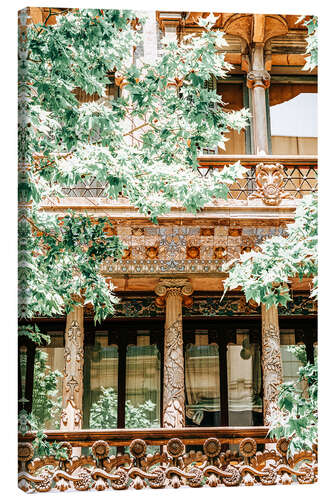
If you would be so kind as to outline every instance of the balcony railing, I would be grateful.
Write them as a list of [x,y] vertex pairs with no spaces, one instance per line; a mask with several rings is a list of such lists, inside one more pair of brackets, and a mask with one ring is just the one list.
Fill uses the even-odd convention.
[[[188,427],[179,429],[134,429],[62,431],[46,431],[48,441],[62,443],[62,447],[67,451],[67,459],[57,459],[53,456],[33,458],[33,448],[31,442],[34,438],[33,434],[29,433],[19,437],[19,487],[26,492],[35,492],[76,490],[141,489],[145,487],[158,488],[187,486],[192,487],[226,487],[242,485],[250,486],[256,484],[266,485],[299,483],[308,485],[317,481],[317,446],[310,450],[297,452],[291,459],[287,457],[288,441],[282,438],[276,442],[267,437],[268,427],[236,427],[192,428]],[[147,446],[161,447],[154,453],[148,453]],[[111,456],[111,447],[117,447],[118,452]],[[124,451],[123,447],[129,447],[128,452]]]
[[[270,156],[236,155],[224,156],[212,154],[214,155],[204,155],[199,158],[200,167],[199,172],[202,176],[206,176],[214,169],[220,169],[232,164],[239,160],[242,165],[247,168],[247,172],[244,178],[237,180],[234,184],[229,187],[228,199],[237,200],[246,200],[257,191],[258,187],[256,180],[256,169],[259,164],[270,165],[282,165],[283,169],[283,183],[278,187],[282,192],[289,193],[291,199],[300,199],[305,195],[313,193],[317,190],[317,157],[313,156]],[[75,186],[62,189],[66,197],[97,197],[101,198],[106,197],[105,185],[96,181],[94,177],[90,177]]]

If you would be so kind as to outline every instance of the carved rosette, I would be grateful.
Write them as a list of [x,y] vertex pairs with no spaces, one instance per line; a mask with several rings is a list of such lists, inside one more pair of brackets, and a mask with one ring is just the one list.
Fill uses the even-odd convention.
[[269,425],[272,412],[278,411],[277,401],[278,399],[279,388],[282,382],[282,365],[280,347],[280,335],[278,321],[278,312],[276,306],[272,306],[267,310],[265,305],[262,305],[262,356],[264,409],[264,424]]
[[256,166],[256,178],[257,190],[248,197],[250,199],[260,198],[266,205],[275,206],[279,204],[281,200],[286,198],[293,199],[292,194],[284,191],[283,187],[284,181],[284,172],[283,167],[280,163],[274,164],[265,164],[261,163]]
[[160,297],[165,297],[166,309],[164,352],[164,377],[163,418],[163,427],[176,428],[185,426],[185,407],[184,374],[183,342],[182,329],[182,296],[188,297],[192,294],[193,289],[188,279],[161,279],[155,289],[156,294]]
[[63,391],[63,408],[61,416],[61,428],[68,430],[76,430],[81,428],[82,420],[82,404],[83,382],[83,307],[75,307],[73,311],[68,314],[65,335],[65,347],[64,351],[65,363]]

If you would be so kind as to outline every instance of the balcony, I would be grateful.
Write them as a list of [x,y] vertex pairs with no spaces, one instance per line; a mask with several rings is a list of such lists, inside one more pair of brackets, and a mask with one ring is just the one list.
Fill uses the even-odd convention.
[[[197,428],[186,427],[175,429],[160,428],[148,429],[83,430],[69,432],[65,431],[46,431],[48,442],[60,442],[67,451],[68,458],[59,460],[54,457],[40,457],[33,460],[32,433],[19,436],[19,487],[26,492],[106,490],[111,489],[116,490],[152,488],[206,487],[220,487],[285,484],[311,484],[317,481],[317,448],[296,453],[291,459],[287,457],[288,442],[283,438],[276,442],[267,437],[268,427],[217,427]],[[147,446],[154,446],[158,449],[154,454],[148,453]],[[117,452],[112,456],[110,447],[117,448]],[[124,452],[124,447],[129,447],[129,452]]]
[[[282,165],[282,178],[278,188],[283,193],[288,193],[288,198],[296,200],[308,194],[314,193],[317,189],[317,157],[308,155],[306,156],[290,156],[286,155],[278,156],[269,155],[265,156],[243,155],[231,155],[227,156],[212,154],[209,154],[199,157],[199,173],[203,176],[208,175],[214,169],[221,169],[238,161],[247,168],[247,172],[243,179],[239,179],[229,188],[228,200],[243,201],[253,198],[258,190],[256,171],[258,170],[257,166],[261,164],[268,165]],[[74,187],[64,188],[63,192],[66,198],[105,198],[105,185],[90,177]],[[277,182],[277,176],[273,182]]]

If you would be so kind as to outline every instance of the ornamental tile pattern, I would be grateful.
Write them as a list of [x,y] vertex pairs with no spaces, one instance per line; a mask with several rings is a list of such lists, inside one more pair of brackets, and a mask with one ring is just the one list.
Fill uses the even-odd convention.
[[[228,259],[237,258],[245,250],[254,249],[268,237],[276,235],[285,235],[285,228],[280,226],[242,227],[234,225],[197,225],[191,226],[187,225],[149,226],[139,226],[131,227],[119,224],[117,228],[117,233],[127,247],[131,249],[129,258],[114,263],[110,261],[105,263],[103,267],[104,271],[113,274],[142,274],[174,272],[181,273],[218,273],[222,271],[221,265]],[[196,247],[198,254],[191,260],[191,254],[186,251],[191,247]],[[221,247],[225,250],[224,256],[215,255],[214,250]],[[157,248],[150,258],[146,250],[151,247]]]

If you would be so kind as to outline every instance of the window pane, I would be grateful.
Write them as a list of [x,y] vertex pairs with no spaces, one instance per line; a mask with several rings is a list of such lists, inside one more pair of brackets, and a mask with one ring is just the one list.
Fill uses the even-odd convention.
[[159,353],[156,345],[150,345],[149,334],[142,336],[138,336],[137,346],[128,346],[126,360],[126,385],[125,428],[135,428],[160,427],[160,364]]
[[[41,426],[45,429],[59,429],[60,425],[60,418],[62,406],[62,395],[64,364],[64,347],[58,345],[63,343],[63,338],[61,337],[57,347],[36,348],[34,368],[34,377],[33,400],[32,410],[33,416],[37,424]],[[56,345],[58,342],[51,342]]]
[[186,347],[185,360],[185,377],[186,399],[186,424],[190,426],[196,425],[205,426],[220,426],[220,385],[219,362],[219,354],[217,345],[208,345],[208,335],[196,335],[196,345],[190,344]]
[[227,345],[227,352],[228,390],[228,404],[229,426],[245,426],[260,425],[262,420],[261,379],[260,353],[258,344],[250,344],[248,334],[237,334],[237,345]]
[[97,333],[95,337],[95,342],[94,346],[86,346],[85,350],[84,367],[84,409],[83,413],[84,419],[84,428],[97,428],[95,429],[117,428],[118,380],[118,347],[113,345],[108,345],[108,337],[107,333]]
[[283,154],[298,155],[317,154],[317,94],[315,85],[295,84],[276,84],[272,83],[270,90],[270,114],[271,130],[272,154]]
[[281,353],[282,365],[283,382],[292,382],[296,384],[298,377],[298,371],[302,364],[306,364],[307,360],[305,345],[303,344],[296,345],[295,340],[295,333],[293,329],[289,330],[280,330],[280,349]]

